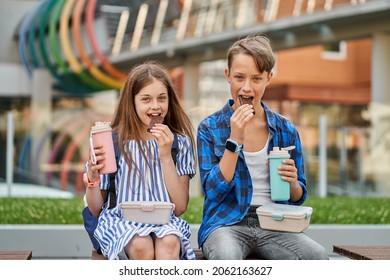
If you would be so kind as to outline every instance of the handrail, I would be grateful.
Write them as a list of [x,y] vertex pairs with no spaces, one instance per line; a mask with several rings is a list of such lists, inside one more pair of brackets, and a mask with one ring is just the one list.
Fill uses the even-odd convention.
[[[251,30],[255,31],[257,26],[269,25],[277,21],[284,24],[286,18],[291,17],[292,19],[321,12],[323,16],[339,7],[363,5],[384,0],[320,0],[294,0],[288,1],[272,0],[262,3],[252,0],[235,1],[231,0],[205,0],[201,1],[185,0],[180,1],[172,0],[161,0],[154,20],[153,29],[150,39],[144,40],[145,21],[149,22],[152,13],[148,13],[149,6],[145,3],[141,5],[135,4],[129,1],[129,7],[122,5],[124,13],[119,13],[122,19],[116,28],[116,34],[107,40],[111,43],[108,52],[114,61],[122,60],[127,57],[137,57],[146,52],[145,47],[149,48],[149,52],[163,52],[158,44],[165,44],[167,36],[182,46],[185,42],[200,36],[207,36],[213,43],[216,34],[224,36],[226,32],[247,32]],[[62,0],[58,1],[42,0],[32,14],[28,14],[22,24],[19,39],[20,57],[26,69],[30,74],[36,68],[43,64],[48,68],[49,72],[69,90],[80,91],[111,88],[120,89],[127,78],[127,74],[113,65],[99,47],[96,40],[94,25],[97,0]],[[80,56],[81,64],[72,52],[72,47],[68,37],[69,18],[73,8],[73,18],[80,20],[77,24],[72,20],[72,33]],[[84,10],[85,16],[86,35],[94,56],[93,58],[88,55],[84,46],[81,31],[81,19]],[[138,16],[136,20],[128,21],[128,10],[133,7],[138,7]],[[181,14],[175,14],[171,25],[172,16],[166,17],[170,4],[181,10]],[[59,35],[62,51],[56,41],[56,21],[60,21]],[[37,33],[41,58],[38,58],[35,48],[35,40]],[[129,44],[124,39],[126,34],[132,34],[130,41],[130,47],[122,48],[124,44]],[[46,45],[45,39],[48,35],[51,45],[49,50]],[[176,50],[171,47],[165,52],[169,55]],[[49,54],[54,54],[55,64],[51,63]],[[29,43],[29,54],[26,48],[27,35]],[[49,21],[49,34],[45,33]],[[80,84],[85,88],[79,89]],[[82,7],[83,11],[76,11]],[[37,31],[36,24],[40,24]],[[63,54],[66,61],[61,58]],[[127,66],[122,63],[122,68]],[[148,22],[148,28],[152,25]],[[79,77],[73,77],[72,73]]]

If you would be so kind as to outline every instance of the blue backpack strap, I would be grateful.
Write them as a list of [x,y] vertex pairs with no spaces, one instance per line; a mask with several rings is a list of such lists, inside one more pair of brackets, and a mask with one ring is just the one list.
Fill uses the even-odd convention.
[[176,165],[177,160],[177,156],[179,149],[178,144],[178,140],[177,133],[173,132],[174,138],[174,139],[171,150],[171,155],[175,165]]
[[[112,209],[112,208],[116,207],[116,195],[115,178],[117,171],[113,172],[115,173],[110,173],[109,176],[110,180],[109,191],[109,198],[110,196],[109,202],[108,209]],[[113,131],[112,133],[112,137],[113,141],[115,155],[116,161],[117,167],[118,165],[118,164],[120,156],[120,151],[118,143],[118,136],[117,131]]]
[[[89,236],[91,241],[94,248],[98,254],[102,254],[99,243],[94,236],[94,232],[97,226],[98,222],[98,218],[93,215],[90,211],[88,207],[85,207],[82,212],[84,222],[84,226]],[[116,197],[115,178],[117,171],[116,172],[109,174],[110,181],[109,190],[109,195],[110,199],[109,204],[109,209],[115,207],[116,203]],[[113,142],[117,166],[119,161],[120,153],[118,142],[118,136],[116,131],[112,133]]]
[[101,254],[101,251],[99,243],[95,237],[94,236],[94,232],[97,226],[98,222],[98,218],[96,217],[92,214],[87,205],[82,211],[82,215],[84,223],[84,227],[87,232],[90,239],[94,248],[98,253],[99,254]]

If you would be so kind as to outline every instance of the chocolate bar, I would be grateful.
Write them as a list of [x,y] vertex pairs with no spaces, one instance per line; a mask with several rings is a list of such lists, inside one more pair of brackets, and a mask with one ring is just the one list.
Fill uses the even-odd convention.
[[242,105],[246,104],[253,105],[252,99],[253,99],[252,97],[248,98],[246,98],[240,95],[239,98],[240,104]]
[[[239,100],[241,105],[248,104],[253,106],[253,97],[247,98],[244,97],[240,95],[239,98]],[[252,113],[255,114],[255,112]]]
[[164,118],[160,116],[152,116],[148,127],[147,130],[149,133],[150,131],[155,125],[155,124],[162,123],[163,123]]

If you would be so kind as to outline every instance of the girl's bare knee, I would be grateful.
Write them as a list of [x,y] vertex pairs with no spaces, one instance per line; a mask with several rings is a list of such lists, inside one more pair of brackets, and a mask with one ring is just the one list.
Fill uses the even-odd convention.
[[150,259],[154,259],[154,248],[153,239],[149,236],[139,236],[137,235],[132,238],[130,242],[126,245],[125,250],[130,259],[145,260]]
[[179,259],[180,247],[180,241],[178,236],[174,235],[168,235],[164,237],[156,239],[156,259]]

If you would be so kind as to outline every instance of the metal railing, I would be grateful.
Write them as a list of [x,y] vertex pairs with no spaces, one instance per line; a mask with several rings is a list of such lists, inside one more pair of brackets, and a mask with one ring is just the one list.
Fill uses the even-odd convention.
[[363,5],[368,2],[373,2],[378,0],[286,0],[282,1],[278,0],[184,0],[182,7],[177,3],[181,1],[169,0],[160,0],[158,6],[155,5],[156,1],[146,1],[137,6],[129,3],[129,6],[118,6],[102,5],[100,11],[102,16],[106,19],[111,49],[111,55],[115,56],[122,52],[137,52],[140,48],[148,46],[152,47],[164,42],[181,41],[191,38],[205,36],[209,36],[231,30],[235,30],[246,27],[268,23],[289,17],[297,17],[320,12],[328,12],[344,6],[350,6]]

